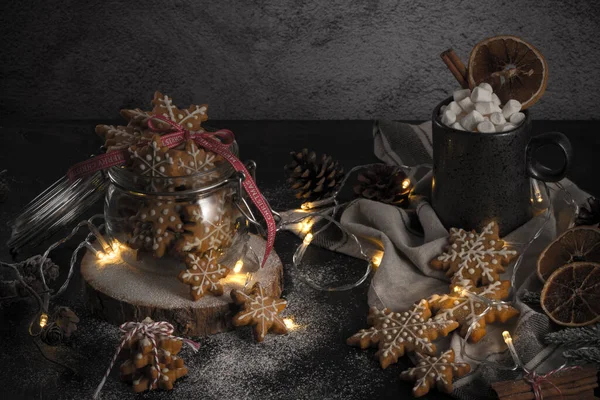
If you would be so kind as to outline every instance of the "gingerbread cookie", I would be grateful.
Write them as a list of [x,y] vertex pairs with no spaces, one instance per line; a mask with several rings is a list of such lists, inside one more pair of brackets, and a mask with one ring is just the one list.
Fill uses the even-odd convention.
[[151,140],[153,135],[152,132],[135,127],[127,126],[97,125],[95,129],[96,133],[104,139],[105,143],[104,145],[107,153],[112,151],[124,149],[132,145],[140,143],[143,140]]
[[436,350],[435,345],[430,342],[440,335],[445,336],[450,332],[457,328],[459,324],[455,321],[441,319],[437,320],[430,319],[431,313],[427,300],[422,300],[407,311],[395,313],[386,308],[382,310],[371,308],[369,312],[368,322],[372,327],[368,329],[363,329],[348,339],[347,343],[352,346],[358,346],[364,349],[378,345],[379,349],[376,354],[379,359],[382,368],[386,368],[393,363],[397,362],[399,358],[404,355],[406,351],[414,351],[434,355]]
[[462,229],[450,228],[449,244],[443,253],[432,260],[430,264],[434,269],[446,270],[446,275],[451,277],[452,284],[464,286],[470,283],[476,286],[480,284],[486,285],[499,280],[499,273],[504,272],[504,266],[518,255],[517,251],[508,248],[503,240],[499,238],[497,225],[492,221],[479,233],[474,231],[469,232]]
[[[207,111],[208,105],[204,104],[200,105],[192,105],[187,109],[182,110],[173,105],[172,98],[157,91],[154,95],[154,99],[151,101],[154,107],[151,113],[153,115],[161,115],[168,118],[172,121],[177,123],[190,131],[204,131],[201,127],[201,122],[208,120]],[[164,129],[166,128],[170,128],[171,126],[159,120],[155,120],[154,123]]]
[[228,247],[231,243],[234,237],[235,225],[234,213],[227,205],[227,198],[229,194],[228,190],[223,190],[218,193],[206,198],[198,200],[196,204],[184,206],[182,210],[183,217],[186,222],[183,226],[184,232],[173,247],[180,253],[193,252],[204,252],[210,249],[220,249]]
[[180,206],[170,200],[159,199],[148,200],[146,206],[138,211],[136,215],[132,216],[131,220],[134,226],[134,230],[129,242],[132,248],[137,249],[142,249],[152,252],[155,257],[159,258],[163,256],[168,248],[175,238],[175,233],[182,232],[183,228],[183,224],[179,215]]
[[146,129],[148,126],[147,122],[152,116],[150,112],[146,111],[137,108],[135,109],[124,109],[120,111],[121,116],[125,118],[128,122],[128,127],[134,127]]
[[154,135],[148,144],[144,145],[134,145],[129,148],[129,153],[131,161],[131,170],[137,174],[150,177],[169,177],[178,176],[178,169],[175,161],[173,157],[174,151],[163,145],[160,135]]
[[[120,354],[120,358],[126,360],[120,365],[121,381],[132,383],[135,392],[142,392],[146,390],[159,388],[165,390],[169,390],[173,389],[173,383],[179,378],[186,375],[188,371],[185,367],[182,359],[177,356],[182,347],[182,341],[165,335],[160,335],[155,338],[156,348],[148,337],[139,333],[126,342]],[[153,322],[148,317],[144,322]],[[158,367],[156,364],[156,356],[158,359]],[[153,384],[154,380],[159,379]]]
[[428,393],[431,388],[435,385],[439,391],[450,394],[453,389],[452,383],[453,379],[462,377],[470,372],[470,365],[466,363],[454,362],[454,351],[451,349],[446,351],[439,356],[430,356],[417,353],[419,360],[416,366],[401,373],[400,378],[407,381],[414,381],[413,396],[420,397]]
[[201,255],[193,253],[189,253],[185,259],[187,269],[181,272],[178,277],[183,283],[191,286],[191,293],[192,297],[195,301],[201,298],[208,292],[218,296],[223,295],[223,287],[219,280],[227,276],[230,270],[217,262],[217,252],[211,249]]
[[222,157],[211,151],[206,151],[205,149],[198,147],[193,140],[188,140],[185,145],[185,149],[177,151],[177,163],[178,173],[183,176],[201,174],[198,178],[199,182],[203,184],[214,180],[220,177],[214,170],[219,162],[223,161]]
[[285,323],[279,314],[286,308],[287,302],[282,299],[266,296],[264,290],[259,283],[255,283],[253,287],[247,292],[235,289],[231,291],[231,297],[235,303],[242,306],[242,309],[234,316],[232,321],[234,326],[254,325],[253,331],[255,339],[259,342],[262,342],[269,331],[278,334],[287,334],[287,329]]
[[[429,300],[430,308],[437,312],[433,320],[451,320],[460,323],[460,336],[465,337],[470,326],[474,323],[476,323],[469,337],[469,341],[476,344],[486,333],[486,323],[492,323],[496,321],[505,322],[519,314],[518,310],[507,304],[503,304],[492,307],[485,316],[478,319],[476,318],[489,306],[482,300],[475,296],[468,294],[462,296],[459,294],[449,294],[439,295],[435,294]],[[501,300],[508,297],[510,289],[510,281],[496,281],[484,287],[480,287],[476,288],[471,285],[462,287],[469,292],[490,300]]]

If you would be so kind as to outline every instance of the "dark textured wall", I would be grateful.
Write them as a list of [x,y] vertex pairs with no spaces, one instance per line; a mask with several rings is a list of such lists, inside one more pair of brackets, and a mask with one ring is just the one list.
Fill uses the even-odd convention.
[[537,119],[586,119],[599,117],[597,95],[600,91],[600,2],[596,0],[446,1],[423,0],[405,1],[301,1],[293,0],[243,1],[154,0],[142,2],[126,1],[47,0],[2,2],[0,29],[2,36],[1,89],[0,102],[3,115],[37,118],[115,118],[121,106],[146,106],[156,88],[174,96],[177,103],[208,102],[211,119],[364,119],[381,117],[397,119],[427,119],[433,106],[457,86],[438,54],[450,46],[465,60],[476,41],[501,33],[519,35],[534,44],[546,55],[551,70],[547,93],[533,110]]

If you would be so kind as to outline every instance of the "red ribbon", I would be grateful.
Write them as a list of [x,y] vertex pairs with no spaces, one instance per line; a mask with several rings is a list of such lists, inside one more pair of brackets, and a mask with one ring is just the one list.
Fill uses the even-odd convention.
[[[154,116],[153,119],[159,119],[175,128],[174,132],[161,136],[163,144],[171,149],[192,138],[196,144],[221,156],[231,164],[236,171],[243,173],[244,179],[242,184],[247,194],[258,209],[266,222],[267,228],[267,243],[261,267],[265,264],[274,245],[276,230],[276,224],[267,202],[244,165],[229,149],[234,140],[234,134],[230,131],[225,129],[210,133],[206,132],[194,133],[187,130],[182,126],[163,116]],[[119,150],[97,156],[74,165],[67,171],[67,177],[72,181],[103,169],[124,164],[126,160],[127,150]],[[153,125],[152,120],[148,120],[148,127],[155,132],[164,132]]]
[[560,371],[564,371],[580,369],[580,366],[566,367],[562,367],[551,371],[545,374],[537,374],[534,370],[526,374],[523,379],[530,384],[533,390],[534,394],[536,400],[543,400],[542,390],[541,387],[544,382],[550,385],[557,391],[558,395],[562,398],[563,394],[561,390],[553,383],[548,379],[556,373]]

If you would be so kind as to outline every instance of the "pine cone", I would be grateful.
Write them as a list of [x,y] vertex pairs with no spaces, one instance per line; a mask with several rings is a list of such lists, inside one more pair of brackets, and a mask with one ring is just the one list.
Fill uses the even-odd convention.
[[400,168],[393,166],[382,164],[377,164],[358,174],[358,182],[354,187],[354,192],[359,196],[364,198],[389,204],[400,205],[407,202],[408,197],[410,190],[410,185],[407,185],[405,181],[408,177]]
[[580,205],[579,212],[575,220],[575,225],[595,225],[600,223],[600,200],[593,197],[589,197],[586,204]]
[[309,202],[325,198],[336,190],[339,186],[344,175],[343,169],[337,161],[333,161],[332,157],[324,154],[318,159],[315,152],[304,149],[300,152],[290,152],[293,160],[290,164],[286,165],[285,168],[289,176],[288,180],[292,189],[296,190],[296,198]]

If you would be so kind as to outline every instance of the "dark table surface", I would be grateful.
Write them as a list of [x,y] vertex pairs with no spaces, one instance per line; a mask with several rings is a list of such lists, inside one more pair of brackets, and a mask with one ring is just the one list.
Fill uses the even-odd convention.
[[[366,325],[368,283],[347,292],[329,293],[315,291],[300,281],[290,267],[292,254],[299,241],[289,233],[278,234],[275,248],[285,267],[285,287],[283,296],[290,302],[287,312],[301,327],[285,336],[270,335],[261,345],[253,343],[249,330],[244,329],[199,339],[201,348],[198,354],[182,353],[191,374],[179,382],[173,392],[151,392],[136,397],[169,399],[276,398],[305,399],[330,398],[358,399],[367,398],[407,398],[412,385],[398,381],[398,374],[409,364],[404,359],[383,371],[370,350],[364,351],[345,345],[345,339]],[[69,399],[90,398],[109,363],[119,339],[118,328],[91,316],[84,303],[80,278],[76,273],[69,290],[57,303],[72,307],[81,317],[78,331],[65,346],[55,347],[40,346],[46,356],[71,367],[76,374],[43,358],[27,332],[27,324],[35,308],[34,303],[25,301],[0,304],[0,325],[2,345],[0,352],[0,399]],[[307,147],[334,156],[346,169],[375,161],[371,133],[372,121],[211,121],[211,126],[226,127],[234,131],[241,147],[241,159],[254,159],[258,165],[258,184],[275,210],[283,210],[300,206],[286,187],[283,167],[289,160],[289,152]],[[0,153],[0,170],[7,169],[11,190],[8,200],[0,206],[0,242],[5,244],[10,235],[6,222],[17,214],[20,208],[64,173],[70,165],[97,151],[100,141],[92,131],[97,121],[80,121],[27,123],[5,121],[0,128],[3,144]],[[534,133],[557,130],[568,134],[576,156],[568,176],[586,191],[600,196],[600,180],[596,178],[600,139],[596,121],[535,121]],[[134,398],[131,388],[119,382],[117,366],[103,389],[102,399]],[[70,255],[78,241],[74,239],[50,255],[61,267],[64,275]],[[10,261],[8,249],[4,246],[0,252],[0,261]],[[43,246],[20,255],[20,259],[39,252]],[[449,398],[434,392],[426,398]]]

